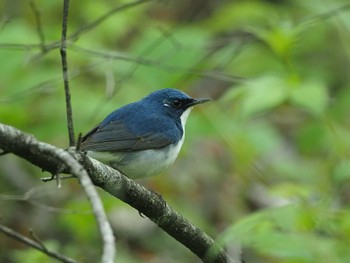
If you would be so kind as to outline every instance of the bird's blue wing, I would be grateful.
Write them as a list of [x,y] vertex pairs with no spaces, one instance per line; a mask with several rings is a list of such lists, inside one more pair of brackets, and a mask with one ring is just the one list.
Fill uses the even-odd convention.
[[[178,135],[174,134],[174,130],[168,130],[163,129],[161,123],[157,123],[157,127],[159,124],[160,130],[156,131],[152,130],[151,124],[145,120],[139,124],[139,130],[144,131],[141,133],[135,133],[135,131],[130,130],[126,124],[120,121],[112,121],[96,127],[86,134],[82,139],[81,150],[86,151],[118,152],[125,152],[160,148],[164,147],[172,143],[176,142],[176,138]],[[152,122],[157,121],[153,119]]]

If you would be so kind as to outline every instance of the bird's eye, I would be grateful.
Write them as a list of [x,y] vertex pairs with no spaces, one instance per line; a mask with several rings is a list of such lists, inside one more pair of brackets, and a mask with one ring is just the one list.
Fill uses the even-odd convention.
[[175,108],[181,108],[182,104],[182,101],[178,100],[174,100],[173,103],[172,103]]

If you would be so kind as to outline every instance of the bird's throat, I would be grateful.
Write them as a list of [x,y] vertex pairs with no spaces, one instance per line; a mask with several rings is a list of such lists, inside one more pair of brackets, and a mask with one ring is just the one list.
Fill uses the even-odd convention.
[[186,109],[182,114],[180,118],[183,131],[184,134],[185,132],[185,125],[187,121],[189,115],[192,109],[192,107],[190,107]]

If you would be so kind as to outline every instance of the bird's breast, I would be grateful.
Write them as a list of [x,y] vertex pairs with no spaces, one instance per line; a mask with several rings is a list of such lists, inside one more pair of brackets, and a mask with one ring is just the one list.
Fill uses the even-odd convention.
[[159,149],[152,149],[130,152],[88,152],[88,155],[107,164],[121,172],[131,178],[143,178],[158,175],[160,174],[171,165],[173,164],[177,157],[179,153],[183,143],[184,139],[184,132],[182,138],[178,142]]

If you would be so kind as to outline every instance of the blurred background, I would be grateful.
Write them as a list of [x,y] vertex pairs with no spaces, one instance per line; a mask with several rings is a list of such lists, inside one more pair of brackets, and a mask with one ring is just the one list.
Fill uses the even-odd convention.
[[[117,8],[132,1],[93,0],[70,2],[68,34],[68,62],[75,131],[85,133],[116,108],[141,98],[154,90],[166,87],[178,88],[193,96],[213,98],[212,102],[195,107],[187,123],[186,139],[179,157],[166,174],[138,182],[161,194],[169,204],[233,253],[241,251],[246,263],[270,262],[350,262],[350,191],[349,187],[350,105],[350,3],[345,0],[267,0],[263,1],[223,0],[140,1],[132,7],[116,12]],[[68,146],[60,54],[57,46],[61,35],[62,1],[31,0],[27,1],[0,1],[0,121],[34,135],[39,140],[64,148]],[[31,228],[47,247],[83,262],[99,262],[101,253],[101,242],[87,198],[76,180],[66,180],[59,189],[54,182],[42,183],[40,178],[50,175],[12,155],[0,156],[0,222],[27,236]],[[132,208],[98,189],[117,239],[118,262],[200,262],[189,251]],[[57,262],[40,253],[0,234],[0,262]]]

